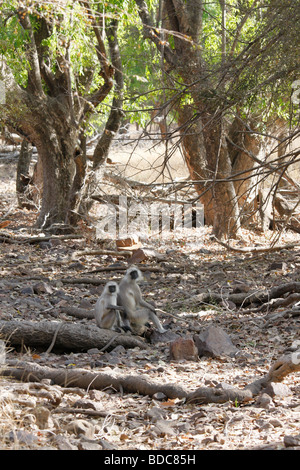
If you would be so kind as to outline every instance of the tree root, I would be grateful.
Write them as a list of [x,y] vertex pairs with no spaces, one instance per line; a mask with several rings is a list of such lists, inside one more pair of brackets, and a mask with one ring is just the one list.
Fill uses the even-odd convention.
[[65,387],[79,387],[87,390],[92,388],[102,390],[108,387],[112,387],[117,390],[122,390],[126,393],[137,393],[151,396],[156,393],[161,392],[171,399],[177,398],[181,399],[185,399],[187,403],[224,403],[229,401],[243,403],[250,401],[272,382],[280,382],[288,375],[295,372],[300,371],[300,351],[282,357],[275,362],[265,376],[255,381],[241,389],[225,384],[212,388],[202,387],[193,392],[189,392],[179,385],[170,383],[164,384],[151,382],[142,376],[134,375],[119,376],[114,373],[94,372],[90,372],[84,369],[56,369],[48,367],[43,367],[37,364],[14,361],[9,361],[6,368],[0,371],[2,375],[13,377],[18,380],[29,382],[40,381],[44,379],[49,379],[55,384]]

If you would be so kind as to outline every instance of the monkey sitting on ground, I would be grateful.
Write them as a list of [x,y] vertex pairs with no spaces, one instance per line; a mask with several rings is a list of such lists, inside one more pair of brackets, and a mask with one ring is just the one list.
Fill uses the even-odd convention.
[[124,331],[131,329],[123,324],[120,313],[120,310],[124,310],[122,307],[117,305],[117,297],[119,290],[118,284],[113,281],[109,281],[105,286],[101,295],[98,299],[95,306],[94,314],[98,327],[106,329],[111,329],[115,331],[121,332],[123,328]]
[[120,305],[124,308],[124,312],[122,312],[123,321],[126,326],[131,327],[136,334],[141,334],[145,331],[145,327],[151,320],[160,333],[165,333],[166,331],[162,326],[156,314],[155,308],[150,304],[142,299],[141,291],[137,283],[138,282],[143,279],[141,271],[137,267],[133,266],[127,270],[125,275],[119,284],[118,303]]

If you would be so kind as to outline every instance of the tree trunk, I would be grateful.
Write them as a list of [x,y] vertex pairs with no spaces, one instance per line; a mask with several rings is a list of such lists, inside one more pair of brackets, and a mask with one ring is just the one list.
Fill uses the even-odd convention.
[[29,169],[32,156],[32,145],[24,138],[22,142],[17,168],[16,185],[16,190],[18,201],[19,207],[24,207],[30,209],[34,208],[34,204],[30,201],[29,192],[29,186],[30,182]]
[[[76,133],[69,135],[67,140],[67,132],[62,132],[59,136],[54,127],[55,126],[47,125],[48,135],[44,135],[44,138],[39,138],[36,145],[43,170],[43,188],[42,205],[40,213],[36,222],[36,226],[45,229],[56,223],[68,224],[70,213],[74,206],[75,202],[75,197],[70,199],[76,169],[74,159],[77,142],[77,137]],[[72,200],[72,207],[69,205]]]
[[139,338],[131,335],[119,334],[111,330],[101,329],[92,324],[87,326],[69,322],[61,322],[49,321],[37,322],[25,321],[0,321],[0,328],[2,337],[7,339],[8,343],[13,346],[28,346],[36,348],[48,349],[51,344],[54,349],[65,351],[86,351],[92,348],[105,349],[110,350],[120,344],[127,348],[139,347],[143,349],[147,349],[147,345]]
[[238,236],[240,228],[240,221],[236,195],[234,186],[231,180],[231,165],[225,135],[224,117],[222,110],[224,105],[215,92],[214,78],[207,78],[211,75],[207,72],[205,61],[202,56],[200,43],[204,5],[203,0],[195,0],[191,2],[182,2],[182,0],[164,0],[163,26],[165,35],[168,29],[174,46],[170,47],[165,40],[163,48],[160,33],[154,28],[145,0],[135,0],[139,10],[139,14],[144,26],[144,36],[154,42],[164,59],[181,78],[184,85],[183,98],[189,97],[189,104],[182,103],[178,111],[183,150],[191,177],[196,182],[195,187],[204,206],[204,213],[205,223],[213,226],[214,233],[218,238]]

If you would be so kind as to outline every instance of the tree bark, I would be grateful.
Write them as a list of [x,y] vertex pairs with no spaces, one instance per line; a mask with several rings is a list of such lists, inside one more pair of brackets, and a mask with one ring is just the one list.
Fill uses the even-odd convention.
[[45,379],[50,379],[55,384],[65,387],[77,387],[85,389],[97,389],[102,390],[108,387],[112,387],[117,390],[120,389],[127,393],[137,393],[151,396],[156,393],[161,392],[171,399],[177,398],[182,399],[186,399],[187,403],[197,403],[201,404],[212,403],[225,403],[229,401],[241,403],[251,401],[272,382],[281,382],[287,375],[300,371],[300,360],[297,365],[290,354],[281,358],[273,364],[268,374],[241,389],[226,384],[222,384],[218,387],[202,387],[193,392],[191,392],[176,384],[169,383],[165,384],[150,382],[149,379],[138,375],[118,375],[101,372],[93,373],[83,369],[54,369],[36,364],[28,363],[19,363],[16,361],[11,361],[6,368],[0,369],[0,374],[16,378],[25,382],[36,382]]
[[139,10],[140,17],[143,22],[145,36],[155,43],[166,61],[180,76],[184,84],[184,96],[190,95],[190,103],[179,106],[179,128],[181,133],[183,150],[191,177],[195,182],[195,187],[204,206],[204,213],[205,223],[213,225],[214,234],[220,238],[225,237],[235,237],[239,234],[240,226],[240,221],[236,195],[234,186],[231,180],[232,169],[225,137],[225,127],[221,100],[216,97],[214,86],[208,78],[205,62],[201,54],[199,43],[202,27],[203,1],[185,2],[178,0],[164,0],[164,30],[169,30],[174,42],[174,47],[165,44],[162,51],[159,32],[153,27],[145,0],[136,0]]
[[30,200],[29,190],[28,192],[30,182],[29,169],[32,156],[32,147],[30,143],[24,138],[21,145],[20,155],[18,160],[16,180],[16,190],[18,201],[19,207],[24,207],[30,209],[34,207],[34,204]]
[[[103,38],[100,32],[99,17],[93,14],[88,1],[81,1],[83,8],[89,8],[92,24],[92,30],[96,38],[95,51],[99,61],[102,80],[96,91],[89,93],[90,86],[87,82],[85,90],[76,96],[72,85],[71,75],[76,73],[70,62],[70,42],[69,40],[53,59],[45,40],[51,36],[53,29],[43,17],[29,15],[27,9],[20,6],[13,12],[26,33],[23,43],[24,53],[28,59],[27,84],[23,87],[19,86],[10,67],[4,61],[0,79],[4,80],[6,91],[5,122],[23,137],[36,146],[43,173],[43,185],[41,211],[36,222],[36,227],[45,229],[54,224],[68,224],[76,219],[73,215],[77,209],[82,187],[85,181],[86,164],[84,151],[78,152],[78,144],[84,128],[84,123],[91,113],[97,112],[97,107],[106,97],[113,87],[114,83],[113,77],[117,68],[111,64],[107,56]],[[75,76],[73,82],[84,81],[81,76]]]
[[15,346],[27,346],[46,349],[50,346],[55,338],[54,348],[63,351],[85,351],[92,348],[97,348],[99,349],[106,348],[110,350],[120,344],[127,348],[135,348],[133,347],[147,348],[147,345],[140,339],[131,335],[119,334],[111,330],[101,329],[93,325],[85,326],[85,325],[68,322],[45,321],[41,322],[23,321],[0,321],[0,329],[2,338],[7,339],[10,345]]

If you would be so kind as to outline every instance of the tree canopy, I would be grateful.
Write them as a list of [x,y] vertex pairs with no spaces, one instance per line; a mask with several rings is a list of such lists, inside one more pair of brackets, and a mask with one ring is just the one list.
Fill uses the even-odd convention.
[[[38,225],[45,227],[47,214],[51,214],[47,223],[70,220],[70,212],[78,208],[78,195],[83,186],[86,172],[84,141],[97,121],[104,129],[94,153],[94,169],[100,166],[108,155],[109,148],[122,120],[138,122],[144,125],[149,121],[149,110],[158,107],[165,115],[170,112],[178,124],[177,132],[193,179],[206,208],[206,220],[213,225],[217,235],[234,234],[240,225],[236,189],[231,181],[234,173],[233,152],[236,156],[241,140],[234,140],[233,124],[239,122],[246,136],[267,133],[272,120],[283,119],[291,126],[297,126],[299,115],[291,99],[294,82],[299,78],[299,2],[288,0],[219,0],[214,2],[174,0],[149,0],[73,1],[63,0],[52,3],[42,0],[2,0],[1,5],[0,33],[1,77],[6,86],[6,102],[1,107],[1,121],[12,128],[36,146],[48,180],[53,173],[53,193],[44,180],[43,203]],[[227,201],[228,211],[219,211],[221,201]],[[76,170],[72,177],[67,169],[75,164]],[[251,149],[251,158],[256,157]],[[57,190],[64,185],[64,191]]]

